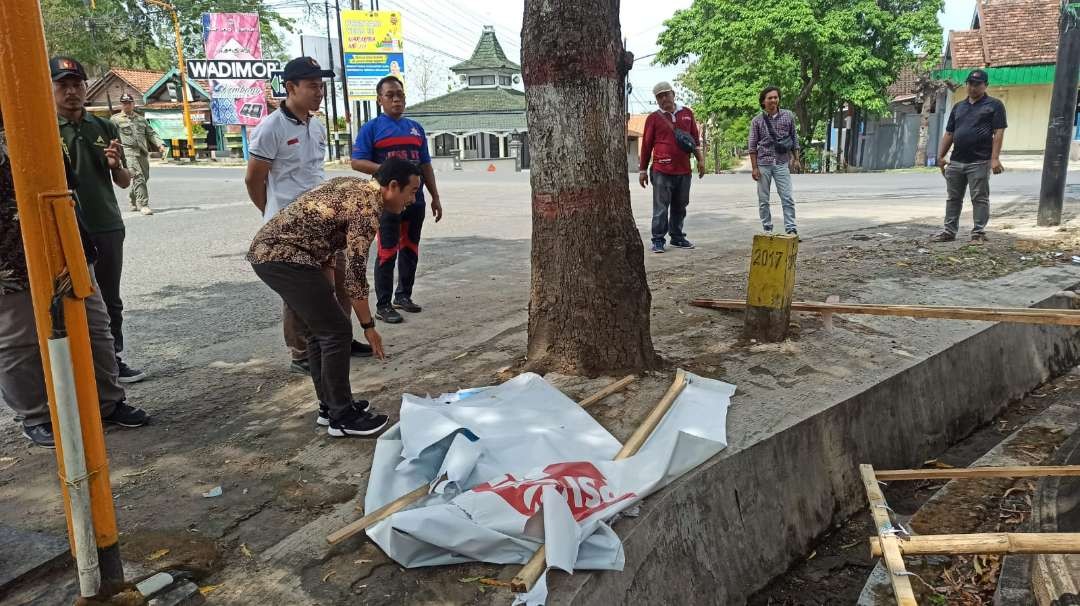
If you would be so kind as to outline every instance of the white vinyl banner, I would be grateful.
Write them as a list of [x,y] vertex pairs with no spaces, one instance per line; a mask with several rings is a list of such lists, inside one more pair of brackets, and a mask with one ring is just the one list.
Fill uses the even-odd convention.
[[[496,387],[466,390],[432,399],[404,395],[399,422],[377,441],[364,507],[368,513],[426,483],[433,491],[413,508],[396,513],[368,530],[370,538],[405,568],[477,561],[506,564],[524,564],[541,545],[546,545],[547,565],[568,572],[578,569],[622,570],[624,559],[621,542],[607,523],[649,495],[726,448],[726,413],[736,386],[687,373],[688,384],[663,420],[634,457],[612,461],[622,445],[579,406],[539,376],[528,372]],[[547,595],[543,578],[530,593],[518,596],[519,603],[542,604]]]

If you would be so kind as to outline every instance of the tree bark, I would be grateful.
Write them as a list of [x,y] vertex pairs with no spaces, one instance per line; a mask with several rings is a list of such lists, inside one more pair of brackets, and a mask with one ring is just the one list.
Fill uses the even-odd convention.
[[633,61],[621,43],[618,0],[526,0],[522,44],[522,62],[530,140],[533,232],[531,259],[532,265],[528,336],[528,364],[531,369],[589,375],[650,368],[658,364],[650,336],[651,297],[644,268],[644,248],[631,211],[626,160],[626,109],[624,78]]
[[929,96],[924,96],[920,116],[920,124],[916,151],[914,163],[916,168],[925,167],[927,164],[927,152],[929,129],[929,120],[933,103]]

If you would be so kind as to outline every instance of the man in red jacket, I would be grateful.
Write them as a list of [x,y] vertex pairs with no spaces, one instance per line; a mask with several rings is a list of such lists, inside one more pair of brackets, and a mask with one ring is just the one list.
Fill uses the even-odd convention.
[[[648,116],[645,123],[639,169],[639,182],[644,189],[651,179],[653,187],[652,253],[665,253],[665,238],[670,233],[672,247],[691,249],[695,246],[686,237],[683,228],[692,177],[690,154],[694,155],[697,160],[699,179],[705,175],[705,163],[700,147],[700,136],[693,112],[688,108],[677,104],[672,86],[667,81],[655,85],[653,91],[660,109]],[[677,140],[680,130],[688,145],[692,139],[693,151],[684,150]]]

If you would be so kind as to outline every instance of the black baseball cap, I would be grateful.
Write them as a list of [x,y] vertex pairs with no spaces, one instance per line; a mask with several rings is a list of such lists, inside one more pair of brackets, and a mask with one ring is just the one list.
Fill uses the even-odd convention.
[[988,76],[987,72],[981,69],[975,69],[970,72],[966,80],[967,82],[971,82],[988,83]]
[[77,60],[69,57],[58,56],[50,59],[49,63],[52,81],[57,81],[70,76],[75,76],[86,82],[88,78],[84,68]]
[[315,59],[306,56],[293,59],[287,63],[283,71],[283,79],[286,81],[294,81],[308,79],[316,79],[329,78],[335,75],[332,70],[324,70]]

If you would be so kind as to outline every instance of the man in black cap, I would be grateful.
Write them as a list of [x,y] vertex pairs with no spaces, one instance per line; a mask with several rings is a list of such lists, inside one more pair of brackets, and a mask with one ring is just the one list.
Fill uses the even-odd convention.
[[77,191],[83,220],[98,252],[95,271],[109,316],[121,383],[133,383],[145,379],[144,373],[125,364],[119,356],[126,346],[122,330],[123,318],[123,304],[120,294],[125,228],[113,187],[128,188],[131,182],[117,127],[110,121],[97,117],[85,110],[87,91],[85,70],[79,62],[69,57],[54,57],[50,61],[54,98],[63,150],[73,168],[78,181]]
[[118,128],[132,182],[129,199],[132,211],[140,212],[144,215],[152,215],[147,184],[149,177],[149,154],[150,150],[164,153],[165,149],[163,141],[150,125],[144,116],[135,111],[134,96],[124,92],[120,98],[122,111],[112,116],[111,120]]
[[[325,70],[311,57],[299,57],[288,62],[282,72],[288,97],[254,129],[249,144],[250,158],[248,162],[245,182],[250,198],[262,215],[264,224],[302,195],[326,181],[324,162],[328,137],[323,123],[311,115],[319,110],[326,92],[324,80],[334,75],[331,70]],[[284,337],[292,358],[291,371],[304,374],[310,373],[307,348],[309,334],[306,323],[285,303],[283,314]],[[345,288],[345,257],[339,253],[325,269],[328,278],[333,280],[338,300],[347,318],[352,310],[351,300]],[[369,357],[373,352],[368,345],[353,340],[352,356]]]
[[[990,218],[989,201],[989,173],[1000,174],[1003,170],[999,157],[1007,123],[1005,106],[1001,101],[986,94],[989,76],[983,69],[972,70],[966,81],[968,97],[953,107],[939,149],[937,163],[946,179],[947,197],[944,230],[930,239],[935,242],[955,241],[958,230],[965,188],[969,189],[973,212],[974,225],[971,234],[971,241],[986,241],[985,228]],[[951,147],[953,152],[950,158],[945,159]]]

